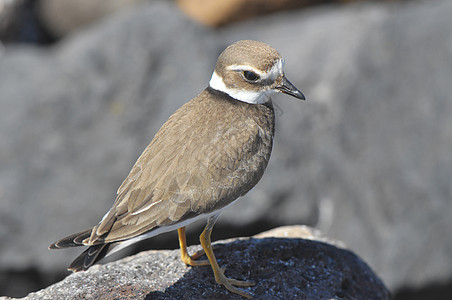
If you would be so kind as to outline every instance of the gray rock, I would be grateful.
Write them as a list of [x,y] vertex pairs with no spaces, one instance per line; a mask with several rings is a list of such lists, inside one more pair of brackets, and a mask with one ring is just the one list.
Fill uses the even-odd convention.
[[452,225],[452,155],[452,109],[449,90],[451,77],[452,1],[441,0],[432,5],[426,2],[332,6],[300,12],[284,13],[237,25],[221,31],[208,30],[186,19],[172,3],[158,2],[146,3],[135,10],[117,14],[98,25],[76,34],[50,49],[8,47],[0,53],[0,249],[0,265],[3,271],[35,268],[46,274],[65,268],[78,251],[49,252],[46,246],[58,238],[96,224],[113,202],[116,190],[138,156],[167,117],[206,86],[218,55],[225,46],[238,39],[251,38],[269,42],[286,57],[286,73],[293,83],[303,91],[309,100],[302,103],[283,96],[274,96],[278,110],[275,148],[266,173],[256,188],[223,214],[213,233],[240,228],[256,232],[262,231],[253,225],[297,224],[303,223],[317,226],[330,237],[341,240],[368,262],[392,289],[452,279],[452,236],[448,233]]
[[96,22],[109,15],[133,5],[142,0],[80,0],[76,1],[66,0],[40,0],[37,4],[37,11],[41,21],[45,24],[47,29],[53,33],[56,37],[62,37],[82,27]]
[[[295,238],[276,238],[269,237],[261,239],[245,239],[215,243],[215,252],[221,266],[226,268],[226,275],[232,278],[255,281],[258,285],[246,289],[259,299],[390,299],[389,292],[381,281],[363,261],[350,251],[337,248],[326,243]],[[189,267],[181,262],[178,250],[145,251],[144,252],[112,263],[94,266],[86,272],[74,273],[62,281],[45,289],[29,295],[23,299],[163,299],[243,299],[242,297],[232,294],[223,287],[216,284],[210,267]],[[200,247],[189,247],[190,252],[198,251]]]

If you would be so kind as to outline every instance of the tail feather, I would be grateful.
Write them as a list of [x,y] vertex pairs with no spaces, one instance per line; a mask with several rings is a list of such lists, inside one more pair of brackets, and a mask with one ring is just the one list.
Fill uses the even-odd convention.
[[89,246],[89,248],[79,255],[70,265],[67,269],[75,272],[88,270],[87,269],[95,264],[103,258],[112,250],[113,250],[118,243],[104,243],[103,237],[97,239],[94,245],[87,245],[82,242],[87,239],[91,236],[93,228],[68,236],[59,240],[52,244],[47,248],[52,249],[62,249],[72,247],[85,246]]
[[70,265],[67,269],[75,272],[84,271],[99,261],[106,256],[110,248],[114,243],[103,244],[95,245],[91,246],[76,258]]
[[82,242],[84,239],[89,238],[91,234],[92,228],[87,230],[86,230],[66,237],[62,239],[57,241],[49,246],[49,249],[60,249],[72,247],[85,246]]
[[[75,272],[84,271],[99,261],[103,258],[115,247],[117,243],[103,243],[103,239],[98,239],[96,245],[91,245],[73,261],[67,269]],[[69,236],[68,236],[57,241],[49,246],[49,249],[62,249],[71,247],[88,246],[82,242],[89,238],[92,232],[92,228],[89,229]]]

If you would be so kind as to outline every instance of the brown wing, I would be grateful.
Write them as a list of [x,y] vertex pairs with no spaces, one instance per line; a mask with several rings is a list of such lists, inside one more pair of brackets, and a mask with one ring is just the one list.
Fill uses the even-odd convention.
[[258,114],[254,117],[249,117],[249,104],[226,100],[213,102],[206,91],[186,104],[173,114],[162,127],[140,157],[118,190],[118,195],[114,205],[101,222],[94,227],[90,238],[83,242],[90,244],[119,241],[139,235],[161,226],[167,226],[225,206],[247,192],[259,181],[267,164],[271,151],[273,131],[273,109],[260,105],[252,105],[252,109],[264,110],[265,114]]

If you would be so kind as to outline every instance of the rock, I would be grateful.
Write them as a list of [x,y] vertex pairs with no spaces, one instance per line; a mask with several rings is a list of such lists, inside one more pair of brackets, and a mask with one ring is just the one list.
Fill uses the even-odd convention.
[[[304,103],[279,96],[274,97],[277,113],[277,129],[274,150],[266,173],[260,183],[239,202],[223,213],[214,231],[215,237],[252,235],[268,228],[289,224],[306,224],[317,227],[333,239],[342,241],[369,263],[392,291],[405,286],[421,287],[432,282],[446,282],[452,280],[451,236],[448,229],[452,227],[452,165],[451,148],[452,109],[449,89],[452,72],[449,42],[452,38],[452,1],[440,0],[433,5],[425,2],[402,2],[398,4],[364,3],[279,14],[218,30],[205,28],[188,20],[172,2],[151,2],[118,14],[47,49],[7,46],[0,54],[0,237],[0,272],[38,270],[41,278],[65,269],[79,251],[49,252],[46,247],[58,238],[96,224],[113,203],[116,190],[136,159],[168,116],[207,85],[217,56],[225,46],[238,39],[251,38],[265,41],[285,55],[287,76],[308,98]],[[152,238],[153,248],[162,246]],[[188,229],[198,235],[200,231]]]
[[[381,300],[390,299],[390,294],[381,281],[364,262],[351,251],[340,249],[326,243],[298,238],[276,238],[269,237],[261,239],[242,239],[228,242],[222,241],[215,243],[215,252],[221,266],[226,268],[227,276],[244,280],[254,280],[258,285],[246,289],[253,294],[255,299],[375,299]],[[211,267],[188,267],[180,261],[178,250],[162,250],[160,251],[147,251],[112,263],[94,266],[86,272],[74,273],[62,281],[48,288],[29,295],[23,299],[150,299],[242,299],[241,297],[230,293],[223,287],[215,283]],[[200,246],[191,246],[190,253],[199,250]]]
[[307,240],[312,240],[319,241],[333,245],[339,248],[346,248],[343,242],[326,237],[320,230],[303,225],[292,225],[288,226],[283,226],[272,229],[252,236],[259,239],[272,237],[279,238],[301,238]]
[[45,24],[47,29],[56,37],[62,37],[66,35],[103,18],[125,8],[129,7],[133,4],[141,2],[141,0],[80,0],[76,1],[66,0],[40,0],[37,5],[37,9],[40,20]]

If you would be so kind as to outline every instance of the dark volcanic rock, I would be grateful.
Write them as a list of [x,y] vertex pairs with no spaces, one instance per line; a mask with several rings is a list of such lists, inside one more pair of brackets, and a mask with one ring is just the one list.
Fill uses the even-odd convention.
[[[226,276],[243,280],[252,280],[256,282],[256,286],[247,289],[257,299],[367,299],[381,300],[390,298],[388,291],[379,279],[365,263],[350,251],[342,249],[320,242],[300,239],[276,238],[265,238],[263,239],[243,239],[227,243],[217,242],[214,250],[221,266],[226,268]],[[178,250],[164,250],[160,251],[149,251],[111,263],[93,267],[86,272],[72,274],[62,281],[46,289],[22,298],[27,300],[38,299],[243,299],[242,297],[232,294],[223,287],[216,284],[210,267],[188,267],[180,261]],[[190,247],[190,251],[198,251],[199,247]]]

